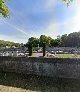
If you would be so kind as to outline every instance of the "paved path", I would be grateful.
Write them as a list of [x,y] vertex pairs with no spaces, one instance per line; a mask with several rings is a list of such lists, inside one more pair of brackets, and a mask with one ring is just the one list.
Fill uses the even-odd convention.
[[33,53],[32,57],[42,57],[43,55],[43,53]]

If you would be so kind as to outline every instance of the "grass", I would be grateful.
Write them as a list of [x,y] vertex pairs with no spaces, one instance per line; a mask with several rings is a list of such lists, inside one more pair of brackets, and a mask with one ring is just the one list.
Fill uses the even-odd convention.
[[56,54],[56,57],[59,58],[80,58],[80,55],[70,54]]

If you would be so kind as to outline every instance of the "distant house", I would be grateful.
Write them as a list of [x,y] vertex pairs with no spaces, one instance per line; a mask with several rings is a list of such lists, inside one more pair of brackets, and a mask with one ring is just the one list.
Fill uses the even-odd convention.
[[25,51],[20,48],[6,48],[4,49],[0,49],[0,55],[3,56],[24,56],[25,54],[24,55]]
[[42,52],[42,47],[36,47],[34,50],[38,52]]
[[49,52],[54,53],[52,52],[56,53],[54,52],[59,53],[72,53],[72,55],[75,51],[80,52],[80,48],[74,47],[48,47],[45,49]]

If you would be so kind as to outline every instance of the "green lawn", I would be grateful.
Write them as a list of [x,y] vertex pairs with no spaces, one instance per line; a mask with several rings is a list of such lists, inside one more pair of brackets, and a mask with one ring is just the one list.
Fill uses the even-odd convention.
[[56,54],[56,57],[59,58],[80,58],[80,55],[70,54]]

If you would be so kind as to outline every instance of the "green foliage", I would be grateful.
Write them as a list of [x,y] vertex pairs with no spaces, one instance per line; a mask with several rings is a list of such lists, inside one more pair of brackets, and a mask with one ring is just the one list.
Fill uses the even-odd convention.
[[69,4],[74,0],[61,0],[67,3],[67,6],[71,5]]
[[80,58],[80,55],[70,54],[56,54],[57,58]]
[[62,43],[61,44],[64,48],[66,46],[67,34],[65,34],[61,36]]
[[80,47],[80,32],[72,32],[74,33],[70,33],[67,37],[66,42],[66,46],[75,47]]
[[37,47],[38,43],[39,43],[39,39],[37,38],[32,37],[28,39],[28,43],[30,43],[34,46],[32,47]]
[[68,34],[70,35],[65,34],[61,36],[62,41],[62,45],[60,46],[71,47],[80,47],[80,32],[74,32],[72,33]]
[[18,43],[10,42],[8,41],[0,40],[0,47],[2,47],[11,46],[9,47],[14,46],[19,47],[21,45]]
[[58,40],[56,38],[53,42],[53,46],[56,47],[58,46]]
[[44,41],[46,45],[51,46],[51,42],[52,38],[50,37],[44,36],[46,35],[41,35],[39,41],[40,39],[40,46],[43,46]]
[[[1,13],[4,17],[8,17],[9,15],[9,10],[7,6],[6,5],[6,4],[5,0],[0,0],[0,15]],[[7,0],[9,1],[11,0]]]
[[47,36],[43,35],[41,35],[40,38],[40,46],[43,46],[43,42],[47,43]]

